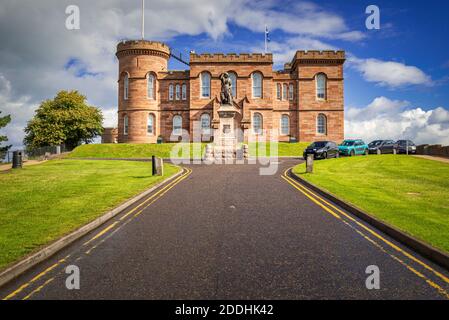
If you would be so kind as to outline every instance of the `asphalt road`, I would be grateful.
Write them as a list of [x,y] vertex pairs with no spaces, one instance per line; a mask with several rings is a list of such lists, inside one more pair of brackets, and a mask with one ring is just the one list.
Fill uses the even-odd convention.
[[[276,175],[260,176],[258,165],[190,165],[191,174],[177,184],[163,190],[130,213],[132,208],[70,246],[52,258],[0,289],[1,297],[12,299],[282,299],[448,299],[449,273],[400,245],[393,240],[358,220],[338,218],[305,195],[282,177],[284,170],[296,164],[298,160],[282,160]],[[68,290],[65,285],[67,275],[64,269],[69,265],[76,265],[80,271],[80,290]],[[365,282],[368,276],[366,267],[376,265],[380,271],[380,289],[367,290]]]

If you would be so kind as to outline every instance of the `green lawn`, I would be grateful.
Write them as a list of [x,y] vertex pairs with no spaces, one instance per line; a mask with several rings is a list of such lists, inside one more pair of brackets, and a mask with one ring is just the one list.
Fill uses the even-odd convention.
[[[172,149],[176,147],[179,152],[175,154],[175,158],[184,158],[180,150],[184,148],[188,155],[190,151],[190,157],[193,157],[194,147],[197,151],[201,146],[201,158],[204,153],[206,143],[182,143],[178,144],[170,143],[162,144],[97,144],[81,145],[68,155],[68,158],[148,158],[154,155],[163,158],[170,158]],[[278,148],[278,152],[279,156],[302,156],[303,151],[310,143],[289,143],[281,142],[276,144]],[[249,146],[250,155],[254,156],[259,155],[263,155],[267,156],[271,155],[270,148],[272,145],[269,143],[250,143]],[[265,155],[264,153],[262,148],[265,148]]]
[[305,174],[305,164],[300,164],[293,169],[295,173],[312,183],[353,204],[386,222],[394,226],[449,253],[449,164],[436,161],[401,155],[375,155],[335,159],[314,162],[314,174]]
[[0,269],[60,237],[95,219],[111,209],[154,184],[177,172],[180,168],[167,164],[164,168],[165,177],[151,176],[151,164],[142,162],[87,160],[54,160],[42,164],[0,174]]
[[82,145],[78,147],[69,154],[68,158],[149,158],[153,155],[163,158],[171,158],[171,154],[172,150],[176,150],[174,158],[185,158],[183,152],[187,153],[187,158],[193,156],[193,152],[197,150],[201,150],[199,157],[200,159],[203,155],[206,143],[165,143],[161,144],[94,144]]

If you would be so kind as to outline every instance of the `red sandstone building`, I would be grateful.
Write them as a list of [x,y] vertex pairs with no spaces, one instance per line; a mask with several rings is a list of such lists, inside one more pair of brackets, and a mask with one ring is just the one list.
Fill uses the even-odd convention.
[[221,83],[219,76],[227,71],[232,82],[233,107],[236,111],[235,122],[235,129],[241,129],[243,141],[248,141],[256,137],[264,136],[268,139],[275,137],[280,141],[305,141],[328,140],[341,141],[344,137],[344,92],[343,65],[345,61],[345,51],[297,51],[291,62],[286,63],[283,70],[273,71],[273,54],[190,54],[190,70],[172,71],[167,69],[170,50],[168,46],[160,42],[146,41],[123,41],[117,45],[117,55],[119,62],[118,97],[118,143],[155,143],[160,136],[164,141],[178,141],[184,132],[184,139],[193,140],[194,128],[199,128],[202,141],[213,141],[213,132],[221,131],[219,114]]

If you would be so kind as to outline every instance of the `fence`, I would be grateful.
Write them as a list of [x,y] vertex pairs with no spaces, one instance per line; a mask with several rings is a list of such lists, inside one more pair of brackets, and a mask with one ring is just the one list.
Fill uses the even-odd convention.
[[[38,148],[30,148],[20,149],[20,148],[7,152],[3,161],[4,162],[8,163],[12,162],[13,156],[13,151],[22,151],[23,155],[23,160],[42,160],[50,158],[55,155],[58,155],[65,152],[72,151],[64,145],[58,146],[50,146]],[[0,161],[1,164],[1,158]]]
[[449,157],[449,146],[435,145],[420,145],[418,146],[417,147],[417,154],[424,155],[428,155],[444,157]]

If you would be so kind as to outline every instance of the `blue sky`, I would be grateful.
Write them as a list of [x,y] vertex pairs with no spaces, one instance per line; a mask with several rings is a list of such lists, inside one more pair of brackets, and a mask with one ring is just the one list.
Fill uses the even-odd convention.
[[[378,1],[372,2],[352,0],[311,1],[243,0],[146,0],[146,39],[164,41],[187,57],[190,50],[198,52],[263,52],[265,23],[269,27],[271,41],[269,47],[274,56],[277,69],[290,60],[296,50],[330,49],[344,49],[348,58],[345,66],[345,137],[369,140],[380,138],[397,139],[408,138],[420,143],[439,143],[449,145],[449,18],[449,3],[443,0],[413,1]],[[58,90],[76,89],[86,95],[90,104],[100,107],[105,117],[104,126],[115,126],[117,121],[117,62],[115,51],[117,42],[123,39],[140,39],[141,0],[51,0],[29,1],[1,0],[0,8],[0,110],[14,118],[5,131],[13,145],[21,146],[23,137],[23,129],[41,102],[56,95]],[[381,30],[366,30],[366,6],[376,4],[380,10]],[[80,10],[81,29],[69,31],[65,26],[68,5],[77,5]],[[172,59],[169,64],[171,69],[183,69],[187,67]]]

